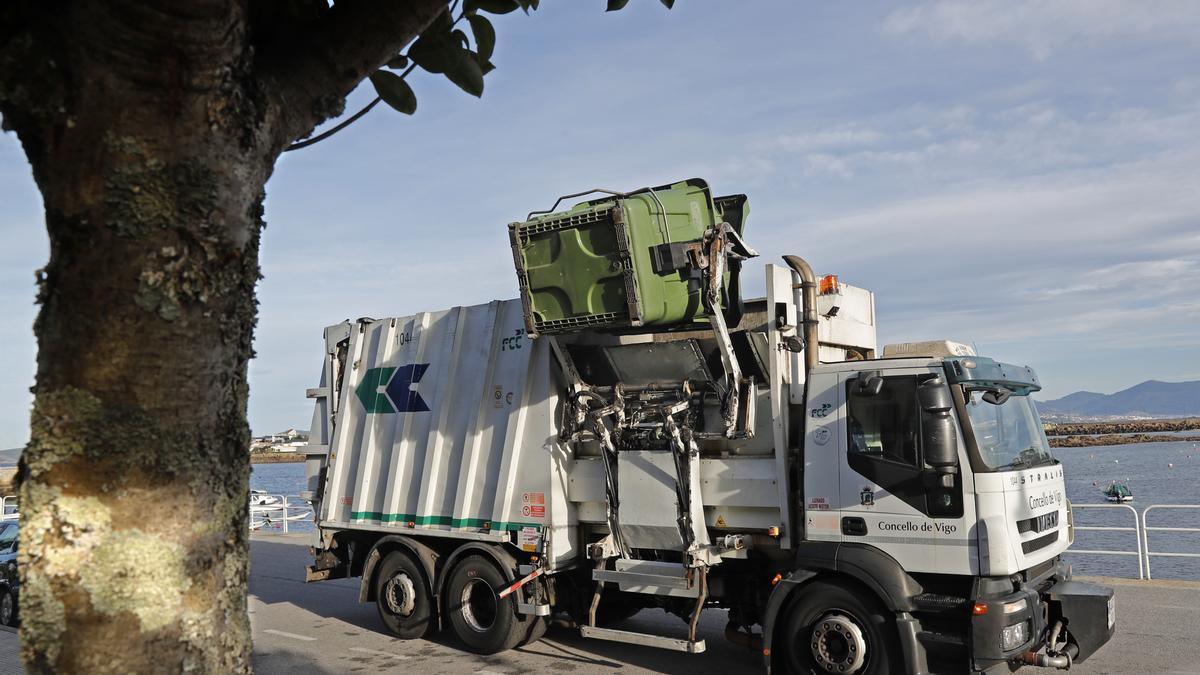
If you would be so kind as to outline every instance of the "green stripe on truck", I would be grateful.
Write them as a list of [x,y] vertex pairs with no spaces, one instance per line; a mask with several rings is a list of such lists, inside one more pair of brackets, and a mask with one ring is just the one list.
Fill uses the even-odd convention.
[[412,514],[398,514],[369,511],[357,511],[351,513],[351,520],[365,520],[370,521],[412,523],[416,525],[437,525],[458,528],[466,528],[470,527],[495,531],[514,531],[524,527],[532,527],[542,530],[542,524],[522,522],[506,522],[477,518],[454,518],[450,516],[416,516]]

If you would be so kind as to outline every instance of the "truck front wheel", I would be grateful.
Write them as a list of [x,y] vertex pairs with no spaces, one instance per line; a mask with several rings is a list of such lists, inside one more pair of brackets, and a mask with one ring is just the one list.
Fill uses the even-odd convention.
[[856,675],[887,675],[892,672],[891,664],[898,662],[900,655],[896,644],[895,629],[888,612],[873,599],[840,584],[819,581],[797,590],[781,640],[788,673]]
[[517,617],[514,595],[499,599],[498,594],[507,584],[499,570],[482,556],[469,556],[454,566],[446,587],[446,603],[448,619],[455,634],[471,651],[483,654],[492,654],[510,649],[518,644],[525,635],[525,625]]
[[402,550],[395,550],[385,556],[376,577],[376,603],[382,621],[391,632],[401,639],[416,639],[424,636],[432,624],[433,610],[432,596],[418,562]]

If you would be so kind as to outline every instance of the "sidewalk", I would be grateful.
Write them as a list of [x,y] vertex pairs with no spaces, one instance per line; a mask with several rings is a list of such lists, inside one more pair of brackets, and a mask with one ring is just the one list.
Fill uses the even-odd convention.
[[16,632],[16,629],[0,626],[0,675],[23,675],[24,671],[20,659],[20,646]]

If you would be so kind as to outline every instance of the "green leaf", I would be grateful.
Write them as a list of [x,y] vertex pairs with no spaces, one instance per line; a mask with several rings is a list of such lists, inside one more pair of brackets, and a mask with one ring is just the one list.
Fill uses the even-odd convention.
[[479,11],[482,11],[497,15],[509,13],[517,9],[521,5],[515,0],[465,0],[464,9],[464,13],[468,15],[474,14]]
[[411,115],[415,112],[417,105],[415,94],[408,83],[397,74],[384,70],[379,70],[369,76],[370,81],[383,101],[393,108],[402,113]]
[[454,61],[454,52],[460,48],[450,42],[446,33],[436,35],[423,35],[415,41],[408,51],[408,57],[427,72],[438,74],[445,73]]
[[463,48],[469,48],[470,42],[467,35],[464,31],[456,29],[451,34],[452,40],[457,40],[458,44]]
[[408,49],[408,57],[428,72],[439,74],[444,73],[452,64],[455,58],[455,50],[461,48],[452,42],[451,30],[454,24],[448,9],[438,15],[433,22]]
[[459,49],[456,54],[452,65],[446,69],[445,76],[466,92],[477,97],[481,97],[484,89],[484,77],[483,72],[473,53],[464,49]]
[[491,63],[488,59],[484,58],[479,54],[473,52],[472,56],[480,68],[482,73],[485,75],[495,69],[495,65]]
[[386,63],[386,66],[393,69],[402,70],[408,67],[409,61],[407,57],[403,55],[396,55]]
[[661,3],[669,9],[672,9],[674,4],[675,0],[660,0]]
[[486,61],[492,56],[494,49],[496,38],[496,34],[493,25],[486,17],[477,14],[467,15],[468,21],[475,39],[476,48],[481,58]]
[[627,4],[629,0],[608,0],[606,10],[607,12],[618,11],[624,8]]
[[537,10],[539,6],[539,0],[517,0],[524,12],[528,15],[530,10]]

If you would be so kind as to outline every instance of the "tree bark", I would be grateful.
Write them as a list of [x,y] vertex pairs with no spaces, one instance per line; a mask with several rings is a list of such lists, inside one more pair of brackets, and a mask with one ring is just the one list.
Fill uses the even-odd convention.
[[218,2],[179,9],[133,5],[79,5],[64,11],[60,51],[61,115],[10,111],[43,197],[52,254],[39,279],[38,364],[30,442],[21,461],[22,656],[31,672],[248,671],[251,645],[246,610],[248,449],[246,364],[251,356],[263,191],[271,167],[257,141],[262,114],[244,97],[244,30],[236,12]]
[[7,3],[0,7],[0,106],[5,130],[17,131],[43,198],[52,254],[39,276],[38,363],[30,439],[20,466],[22,656],[30,672],[247,672],[251,649],[246,607],[249,442],[246,370],[252,351],[264,187],[280,150],[340,110],[353,87],[411,40],[446,6],[444,0],[380,3],[343,0],[331,9],[324,2],[207,0],[155,5],[136,0],[68,3]]

